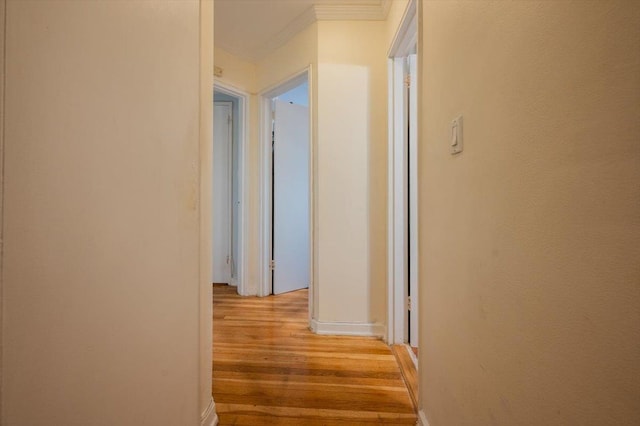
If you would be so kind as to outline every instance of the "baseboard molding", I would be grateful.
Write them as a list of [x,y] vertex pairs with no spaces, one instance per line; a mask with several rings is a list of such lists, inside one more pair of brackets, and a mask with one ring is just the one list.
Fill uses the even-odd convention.
[[416,355],[413,351],[410,345],[406,345],[406,349],[409,354],[409,355],[413,362],[417,372],[418,369],[418,359]]
[[419,410],[418,414],[419,420],[419,425],[422,426],[430,426],[425,414],[423,410]]
[[215,403],[212,397],[210,403],[202,414],[201,417],[201,421],[200,426],[218,426],[218,418],[215,407]]
[[378,337],[382,338],[387,334],[384,326],[380,324],[370,323],[331,322],[324,322],[313,319],[311,321],[311,329],[314,333],[322,335],[344,335],[351,336],[374,337]]

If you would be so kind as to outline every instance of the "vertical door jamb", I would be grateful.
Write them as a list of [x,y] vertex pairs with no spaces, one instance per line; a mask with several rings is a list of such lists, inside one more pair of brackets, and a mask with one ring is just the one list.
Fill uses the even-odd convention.
[[418,347],[418,330],[419,324],[418,317],[419,267],[419,248],[418,239],[419,231],[418,208],[418,199],[419,195],[417,186],[418,180],[418,109],[417,98],[418,94],[417,71],[417,55],[408,55],[409,83],[409,103],[408,107],[409,123],[409,139],[408,154],[409,174],[408,178],[409,184],[409,193],[407,194],[409,202],[409,216],[410,231],[408,236],[409,242],[409,251],[411,259],[411,264],[408,276],[411,299],[411,311],[408,320],[411,325],[408,340],[412,347]]
[[[407,188],[408,176],[407,172],[409,149],[406,143],[407,138],[408,108],[405,89],[405,59],[411,52],[417,42],[417,0],[410,0],[388,53],[389,85],[389,141],[388,178],[389,198],[388,221],[388,292],[387,343],[392,344],[401,344],[408,340],[407,329],[409,319],[407,313],[407,285],[410,279],[407,266],[408,247],[410,243],[407,230],[409,217],[407,209],[408,193]],[[412,308],[417,311],[418,294],[412,294],[411,300]],[[418,263],[413,261],[413,270],[417,271]],[[412,197],[413,203],[417,205],[417,199]],[[411,226],[417,227],[417,222]],[[417,273],[413,278],[417,280]]]

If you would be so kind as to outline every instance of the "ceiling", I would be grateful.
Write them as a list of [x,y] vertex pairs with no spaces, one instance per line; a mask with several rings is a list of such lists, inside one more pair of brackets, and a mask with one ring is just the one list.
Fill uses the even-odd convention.
[[245,60],[258,61],[279,47],[296,34],[317,20],[385,20],[392,0],[215,0],[215,45]]

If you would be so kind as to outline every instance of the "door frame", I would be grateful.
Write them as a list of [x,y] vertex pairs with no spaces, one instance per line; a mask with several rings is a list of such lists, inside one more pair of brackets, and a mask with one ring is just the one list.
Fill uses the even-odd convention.
[[[231,119],[232,126],[228,129],[229,133],[228,138],[227,157],[226,161],[228,164],[226,183],[228,194],[226,198],[228,221],[227,225],[231,224],[231,229],[233,229],[233,197],[232,184],[233,166],[232,162],[233,154],[233,121],[234,117],[233,110],[233,103],[230,101],[214,101],[214,112],[216,106],[223,106],[228,109]],[[232,253],[233,235],[232,231],[228,233],[228,238],[225,242],[227,253],[227,264],[229,264],[229,257]],[[231,265],[228,265],[228,284],[232,285]],[[215,268],[212,268],[212,282],[224,282],[214,278],[214,272]],[[215,229],[213,229],[212,236],[215,248],[216,240]],[[218,210],[214,204],[211,210],[214,216]],[[214,160],[216,153],[216,142],[214,139]],[[215,188],[215,180],[216,172],[214,167],[214,190]],[[214,126],[215,124],[215,112],[214,114]]]
[[249,115],[249,94],[217,79],[214,79],[214,92],[216,91],[237,98],[238,100],[238,117],[234,117],[234,120],[238,120],[239,127],[238,142],[238,189],[240,202],[238,232],[238,242],[237,277],[235,282],[238,294],[242,296],[246,296],[251,294],[246,283],[246,277],[248,277],[248,266],[247,264],[249,244],[248,240],[249,232],[248,222],[249,212],[249,207],[247,185],[249,180],[248,173],[246,166],[247,162],[247,141],[249,137],[248,117]]
[[[407,320],[407,284],[409,280],[407,264],[408,244],[416,251],[411,255],[416,260],[418,255],[417,247],[418,223],[411,224],[415,229],[409,236],[407,230],[409,214],[417,219],[417,173],[412,173],[411,182],[407,185],[408,177],[407,163],[408,151],[405,142],[406,123],[409,118],[405,88],[405,59],[412,51],[418,40],[418,25],[417,0],[410,0],[406,8],[401,22],[388,53],[388,91],[389,95],[388,110],[388,231],[388,273],[387,277],[388,291],[387,344],[404,344]],[[412,262],[412,280],[416,285],[419,276],[418,262]],[[415,200],[411,207],[412,212],[407,211],[408,194],[407,186],[411,188]],[[412,294],[411,300],[412,310],[418,311],[418,294]],[[417,141],[414,137],[410,142],[415,143],[411,150],[417,159]]]
[[311,64],[302,70],[294,74],[259,93],[260,145],[259,155],[260,173],[260,257],[260,268],[258,296],[263,297],[271,294],[272,278],[270,263],[272,252],[272,166],[271,162],[272,150],[272,120],[273,114],[272,99],[306,82],[308,82],[309,124],[309,224],[309,322],[313,316],[314,285],[313,280],[314,266],[313,262],[314,254],[314,194],[313,190],[314,184],[314,146],[313,137],[314,133],[312,89],[313,85]]

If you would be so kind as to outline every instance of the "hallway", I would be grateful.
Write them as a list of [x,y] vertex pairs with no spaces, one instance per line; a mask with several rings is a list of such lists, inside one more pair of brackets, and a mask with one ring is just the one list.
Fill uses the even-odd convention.
[[308,330],[307,307],[307,291],[303,290],[265,298],[240,298],[233,287],[215,285],[213,291],[213,394],[221,425],[332,425],[415,424],[416,418],[410,398],[391,350],[381,340],[370,338],[325,336],[315,335]]

